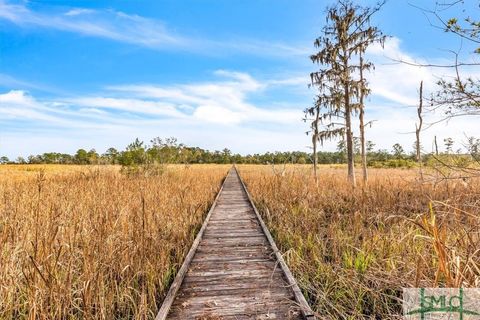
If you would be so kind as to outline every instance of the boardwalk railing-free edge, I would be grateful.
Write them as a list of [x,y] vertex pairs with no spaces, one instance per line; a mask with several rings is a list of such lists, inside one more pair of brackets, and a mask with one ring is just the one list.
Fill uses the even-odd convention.
[[[285,262],[237,170],[235,165],[229,171],[186,257],[169,290],[157,315],[156,320],[175,319],[198,319],[193,314],[210,317],[201,319],[251,319],[251,315],[257,315],[256,319],[270,319],[270,313],[277,319],[316,319],[312,311]],[[209,275],[212,280],[212,289],[208,288],[208,276],[205,280],[200,275]],[[290,314],[293,307],[298,317],[286,316],[285,309]],[[233,266],[244,271],[245,275],[233,270]],[[218,291],[219,297],[210,296]],[[211,252],[213,260],[207,258]],[[197,251],[199,256],[204,258],[195,258]],[[229,308],[227,304],[231,304],[231,314]],[[176,310],[171,311],[174,304]],[[267,277],[268,285],[264,284]],[[215,257],[223,258],[217,261]],[[258,281],[257,286],[253,282]],[[218,306],[215,300],[219,301]]]

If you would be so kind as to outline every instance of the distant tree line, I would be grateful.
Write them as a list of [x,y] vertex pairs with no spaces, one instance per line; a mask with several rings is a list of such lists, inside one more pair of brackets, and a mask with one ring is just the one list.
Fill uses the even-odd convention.
[[[242,155],[237,153],[233,153],[227,147],[222,150],[211,151],[196,147],[191,147],[179,142],[175,137],[163,139],[158,137],[153,139],[147,144],[137,138],[122,151],[112,148],[107,149],[104,153],[100,154],[94,149],[87,150],[79,148],[75,154],[49,152],[37,155],[31,155],[26,158],[18,157],[14,162],[4,156],[0,158],[0,164],[12,163],[23,164],[58,164],[99,165],[116,164],[126,166],[139,165],[152,163],[167,164],[230,164],[234,163],[241,164],[281,164],[285,163],[300,164],[313,164],[312,153],[302,151],[270,152]],[[394,144],[391,150],[382,149],[374,150],[375,144],[371,141],[367,141],[366,146],[368,165],[376,167],[408,167],[413,165],[416,154],[415,150],[407,154],[399,143]],[[347,152],[345,143],[342,139],[337,145],[336,151],[323,151],[317,152],[318,164],[347,164]],[[354,146],[355,162],[361,163],[361,144],[359,138],[353,138]],[[480,148],[480,139],[469,138],[472,140],[470,153],[477,153]],[[445,141],[445,155],[454,153],[452,148],[453,140],[449,137]],[[459,149],[456,154],[462,154]],[[424,159],[428,160],[428,153]]]

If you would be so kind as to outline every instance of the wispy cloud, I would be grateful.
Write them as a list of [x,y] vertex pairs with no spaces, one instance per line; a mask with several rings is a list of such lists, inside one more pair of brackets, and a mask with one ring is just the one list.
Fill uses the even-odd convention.
[[310,51],[309,46],[301,45],[293,45],[277,42],[254,39],[241,39],[233,35],[228,40],[220,39],[199,38],[178,33],[169,28],[161,21],[109,9],[101,10],[96,10],[84,8],[72,8],[64,12],[48,13],[34,11],[24,4],[11,4],[4,0],[0,0],[0,18],[23,28],[35,28],[39,27],[80,34],[86,36],[97,37],[158,50],[178,50],[210,55],[235,54],[263,55],[277,57],[290,57],[294,55],[308,55]]
[[71,128],[75,129],[103,127],[109,123],[101,123],[106,118],[100,119],[95,115],[91,115],[79,113],[77,108],[55,101],[40,101],[23,90],[11,90],[0,95],[0,121],[6,121],[10,124],[19,122],[23,123],[27,123],[32,126],[39,127],[47,127],[59,129]]
[[[279,77],[261,78],[244,72],[219,70],[213,73],[211,80],[169,84],[147,83],[134,83],[111,86],[86,94],[61,94],[49,99],[28,94],[28,86],[5,75],[3,79],[16,89],[0,93],[0,121],[2,125],[0,135],[5,149],[5,138],[13,155],[55,150],[57,145],[65,146],[70,144],[76,147],[93,146],[100,150],[111,145],[121,147],[137,136],[146,139],[156,136],[175,136],[188,144],[211,148],[232,147],[233,151],[250,152],[273,150],[304,149],[309,143],[309,139],[304,133],[307,126],[301,122],[303,106],[286,105],[275,101],[291,99],[290,91],[306,85],[309,76],[296,73]],[[435,90],[435,82],[438,76],[449,75],[450,71],[416,67],[403,64],[394,64],[390,58],[401,58],[408,61],[424,62],[413,54],[403,51],[400,39],[393,38],[386,45],[385,51],[373,47],[368,56],[376,65],[375,71],[366,75],[373,93],[367,103],[367,118],[379,120],[367,132],[367,139],[372,140],[381,148],[389,148],[395,142],[399,142],[408,150],[414,140],[413,130],[415,121],[419,82],[424,79],[426,95]],[[448,131],[442,123],[422,133],[426,148],[435,134],[439,141],[449,136],[460,142],[467,135],[480,135],[476,122],[466,118],[449,123]],[[315,94],[313,90],[297,95],[300,104],[310,100]],[[95,13],[79,11],[68,14],[75,17],[91,15]],[[430,123],[441,115],[428,115],[425,120]],[[468,75],[475,75],[474,71],[468,69]],[[336,146],[332,144],[328,147],[332,150]],[[43,145],[39,142],[44,135]]]
[[[58,145],[65,150],[71,152],[66,146],[66,139],[70,139],[77,148],[81,146],[94,147],[100,150],[109,146],[121,147],[136,136],[146,139],[156,136],[175,136],[188,143],[214,149],[226,147],[231,147],[238,152],[260,151],[268,140],[273,149],[283,150],[294,148],[295,141],[304,137],[301,119],[302,114],[300,109],[282,107],[269,104],[268,107],[251,101],[252,95],[271,89],[268,81],[260,81],[246,73],[221,70],[214,73],[214,77],[211,81],[163,86],[156,84],[132,84],[105,88],[103,92],[88,95],[43,99],[34,97],[24,90],[12,90],[0,94],[0,121],[3,125],[0,135],[4,149],[7,142],[7,154],[11,156],[55,150]],[[28,133],[34,137],[45,137],[41,144],[38,139],[29,139]],[[285,129],[295,126],[299,129],[287,134]],[[236,141],[234,149],[228,141]],[[273,134],[281,139],[272,141]]]
[[87,14],[94,14],[95,12],[95,10],[82,8],[75,8],[70,10],[63,14],[66,16],[75,16]]
[[99,124],[133,126],[169,119],[194,123],[212,123],[224,125],[236,125],[248,123],[287,124],[294,118],[302,118],[299,110],[282,108],[276,109],[267,109],[249,102],[250,94],[264,90],[266,86],[246,73],[234,72],[221,70],[214,73],[219,79],[215,81],[165,86],[146,84],[140,84],[109,87],[103,93],[77,97],[57,98],[53,101],[39,101],[23,90],[13,90],[0,95],[0,120],[10,119],[38,121],[58,124],[62,126],[85,127],[91,124],[95,127]]
[[221,70],[214,73],[218,76],[223,76],[225,80],[214,82],[178,85],[169,87],[148,85],[130,85],[109,87],[110,90],[116,91],[128,96],[135,96],[142,99],[157,99],[178,106],[189,106],[192,111],[192,117],[202,121],[226,124],[238,124],[246,122],[281,123],[290,123],[294,118],[301,119],[301,111],[294,109],[267,109],[256,106],[248,101],[249,94],[265,90],[268,82],[262,83],[245,73],[233,72]]
[[40,27],[78,33],[84,35],[105,38],[123,42],[130,43],[153,48],[161,48],[169,46],[182,46],[187,42],[182,37],[167,30],[166,26],[161,22],[134,15],[130,15],[120,12],[112,10],[103,10],[103,11],[79,8],[72,9],[63,13],[49,14],[32,11],[25,4],[10,4],[0,0],[0,18],[7,20],[21,27]]
[[95,96],[93,97],[87,97],[68,99],[67,100],[69,104],[89,108],[85,110],[95,110],[95,112],[104,114],[107,112],[99,112],[105,109],[112,111],[122,112],[152,116],[163,116],[175,118],[183,118],[185,115],[176,109],[173,105],[157,101],[152,101],[137,99],[102,97]]

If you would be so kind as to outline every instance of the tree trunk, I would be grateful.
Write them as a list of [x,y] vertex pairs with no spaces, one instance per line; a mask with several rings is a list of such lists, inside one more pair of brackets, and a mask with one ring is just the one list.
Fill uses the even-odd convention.
[[349,71],[348,66],[347,51],[344,43],[343,48],[344,55],[343,62],[343,74],[344,100],[345,119],[347,147],[348,179],[354,188],[356,186],[356,182],[354,168],[353,135],[352,131],[351,116],[351,112],[349,84]]
[[317,167],[318,161],[317,150],[317,146],[316,135],[314,134],[312,138],[313,150],[313,168],[315,181],[317,184]]
[[344,56],[343,61],[343,76],[344,98],[345,121],[346,131],[347,153],[348,175],[348,179],[351,183],[354,188],[356,186],[356,182],[354,168],[353,136],[352,129],[351,116],[351,112],[349,84],[349,68],[347,55],[346,44],[342,44]]
[[365,143],[365,133],[364,114],[365,110],[364,109],[364,85],[363,80],[364,82],[363,75],[363,58],[360,53],[360,73],[361,85],[362,87],[360,91],[360,111],[359,115],[360,127],[360,134],[361,152],[363,179],[364,184],[366,184],[368,180],[367,165],[367,161]]
[[422,114],[423,102],[423,81],[421,81],[420,85],[420,89],[419,96],[420,94],[419,102],[419,106],[417,110],[419,121],[418,125],[416,125],[416,159],[418,163],[420,163],[422,159],[421,158],[421,153],[420,134],[423,122]]
[[351,109],[349,95],[349,89],[347,84],[345,87],[345,95],[344,99],[345,107],[345,117],[347,148],[347,152],[348,174],[348,179],[355,188],[356,182],[354,168],[354,162],[353,141],[353,137],[351,121]]
[[320,113],[320,111],[318,107],[316,110],[316,116],[313,131],[312,141],[313,147],[313,164],[315,183],[318,184],[317,168],[318,164],[318,157],[317,150],[318,136],[319,132],[318,131],[318,124]]
[[423,81],[420,82],[419,99],[419,105],[417,111],[417,112],[419,120],[418,126],[416,123],[416,159],[419,166],[419,169],[420,179],[423,183],[423,176],[422,163],[421,150],[420,135],[422,127],[423,121],[422,113],[423,105]]
[[351,113],[350,108],[346,108],[347,111],[345,116],[346,122],[346,132],[347,148],[347,152],[348,174],[348,178],[354,187],[356,184],[355,174],[354,169],[354,162],[353,141],[353,137],[351,125]]
[[368,180],[367,164],[367,160],[365,144],[365,134],[364,115],[364,111],[363,107],[361,107],[359,116],[360,122],[360,132],[361,152],[362,166],[363,178],[363,182],[366,184]]

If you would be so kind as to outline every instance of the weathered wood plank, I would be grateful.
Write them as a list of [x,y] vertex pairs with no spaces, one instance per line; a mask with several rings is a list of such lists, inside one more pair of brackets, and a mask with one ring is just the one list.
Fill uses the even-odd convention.
[[[277,314],[277,310],[286,309],[291,309],[299,311],[297,306],[293,304],[291,298],[282,293],[278,294],[272,293],[261,293],[263,294],[253,296],[249,295],[245,296],[219,296],[213,297],[209,296],[203,297],[191,297],[179,304],[175,303],[172,309],[172,316],[177,313],[177,317],[171,317],[174,319],[194,319],[199,316],[203,316],[209,313],[221,318],[221,316],[239,314],[248,315]],[[278,315],[280,319],[287,319],[282,315]],[[298,314],[297,317],[292,319],[299,319]]]
[[281,287],[288,288],[288,284],[285,282],[283,280],[281,272],[276,272],[273,277],[265,278],[257,278],[253,277],[248,279],[251,281],[245,281],[245,278],[229,279],[227,283],[224,279],[220,280],[205,282],[196,281],[193,283],[186,283],[183,288],[182,292],[194,292],[199,294],[202,292],[206,292],[222,290],[245,289],[266,288],[270,287],[273,283],[278,281],[283,284]]
[[262,236],[256,236],[252,237],[246,237],[224,238],[210,238],[204,237],[201,246],[220,246],[232,248],[239,247],[247,247],[259,245],[267,245],[269,244],[266,238]]
[[190,284],[193,285],[203,285],[208,287],[210,283],[222,282],[226,284],[233,283],[237,281],[253,282],[259,279],[263,281],[267,281],[271,279],[275,280],[274,282],[279,279],[284,279],[283,281],[273,284],[276,285],[285,287],[289,285],[283,277],[283,272],[279,269],[272,273],[272,272],[261,271],[253,274],[223,274],[211,275],[207,277],[201,276],[189,276],[184,279],[184,283],[182,285],[182,289]]
[[254,237],[258,236],[258,233],[254,231],[246,231],[242,232],[240,231],[223,233],[220,231],[212,231],[210,232],[205,232],[205,236],[213,238],[228,238],[247,237]]
[[294,299],[293,293],[290,288],[284,287],[275,287],[273,291],[268,285],[264,287],[255,286],[251,287],[231,288],[212,289],[206,290],[198,290],[198,288],[194,288],[189,290],[182,290],[181,293],[178,293],[178,297],[186,300],[191,298],[200,297],[204,297],[206,298],[211,297],[215,298],[225,296],[271,296],[274,294],[280,296],[289,300]]
[[[224,254],[200,254],[196,256],[194,260],[195,262],[204,261],[213,261],[220,262],[227,261],[232,260],[230,261],[249,259],[260,259],[265,257],[270,255],[266,254],[262,253],[264,252],[260,252],[256,251],[258,252],[252,252],[247,255],[239,255],[234,253],[226,255]],[[273,252],[271,254],[273,257]]]
[[251,231],[253,230],[258,231],[262,231],[261,227],[257,225],[249,223],[248,224],[236,223],[232,223],[230,224],[223,224],[219,225],[215,224],[211,224],[207,227],[206,231],[226,231],[224,232],[233,231]]
[[233,270],[265,270],[265,269],[273,271],[276,269],[277,265],[274,260],[266,258],[257,259],[256,260],[248,259],[218,263],[204,262],[196,262],[191,264],[189,271],[194,271],[201,270],[205,271],[218,270],[224,271]]

